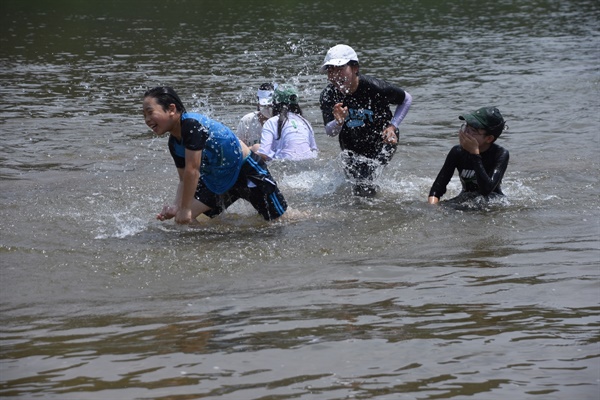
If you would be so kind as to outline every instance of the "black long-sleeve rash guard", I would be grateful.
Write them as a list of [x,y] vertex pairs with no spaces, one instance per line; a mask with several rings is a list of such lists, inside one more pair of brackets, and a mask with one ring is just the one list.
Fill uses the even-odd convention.
[[359,75],[359,84],[355,93],[345,96],[330,83],[322,92],[320,98],[320,104],[325,125],[334,119],[333,108],[336,103],[341,103],[348,108],[349,114],[339,134],[339,142],[342,150],[350,150],[370,158],[377,158],[385,144],[382,139],[381,134],[391,121],[393,115],[390,109],[391,104],[403,104],[407,92],[383,80],[364,75]]
[[493,143],[489,149],[479,155],[473,155],[466,151],[459,145],[454,146],[447,155],[445,162],[430,190],[429,197],[434,196],[440,198],[445,194],[447,185],[450,181],[456,168],[458,171],[462,186],[462,192],[477,192],[482,195],[486,196],[492,193],[503,194],[501,190],[501,182],[508,165],[509,159],[509,152],[505,149],[497,144]]

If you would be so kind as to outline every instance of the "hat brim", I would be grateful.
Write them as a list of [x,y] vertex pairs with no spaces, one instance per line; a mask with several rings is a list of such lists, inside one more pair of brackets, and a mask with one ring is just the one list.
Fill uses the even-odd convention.
[[486,129],[485,125],[480,121],[472,114],[463,114],[459,116],[459,120],[464,120],[468,125],[473,127],[477,129]]
[[261,106],[265,106],[272,105],[272,98],[270,97],[266,98],[259,98],[258,103]]
[[348,59],[332,59],[330,60],[329,60],[321,66],[320,71],[322,72],[326,72],[328,66],[342,66],[347,64],[352,60]]

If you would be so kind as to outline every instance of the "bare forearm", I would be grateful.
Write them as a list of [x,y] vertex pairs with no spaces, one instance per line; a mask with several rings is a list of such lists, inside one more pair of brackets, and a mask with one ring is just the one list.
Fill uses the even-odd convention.
[[182,209],[189,209],[191,208],[195,193],[197,188],[199,176],[199,171],[187,167],[183,174],[182,180],[178,189],[179,204]]
[[183,180],[180,180],[178,185],[175,197],[173,204],[174,205],[179,208],[180,206],[181,208],[181,202],[184,184],[183,186]]

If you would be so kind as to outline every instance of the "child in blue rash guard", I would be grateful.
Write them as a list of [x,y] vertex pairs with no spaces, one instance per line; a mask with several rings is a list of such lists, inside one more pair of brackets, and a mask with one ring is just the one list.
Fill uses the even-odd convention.
[[[407,92],[383,80],[360,74],[357,54],[350,46],[339,44],[328,50],[320,71],[326,73],[329,83],[321,93],[320,102],[326,133],[330,136],[339,135],[339,142],[342,152],[342,159],[346,176],[354,181],[354,194],[369,197],[374,195],[378,189],[375,181],[378,171],[391,160],[397,148],[399,137],[398,127],[406,115],[412,102],[412,96]],[[397,104],[394,114],[389,108],[392,104]]]
[[472,112],[460,115],[459,119],[465,121],[459,130],[459,145],[454,146],[448,154],[444,164],[433,184],[429,193],[428,202],[432,204],[437,204],[446,191],[446,187],[453,175],[456,168],[458,171],[462,186],[462,191],[459,197],[467,192],[484,196],[497,195],[503,195],[501,188],[501,182],[509,162],[509,152],[495,142],[505,128],[505,121],[499,110],[494,107],[484,107]]
[[169,148],[179,175],[179,184],[173,204],[164,206],[156,219],[163,220],[174,218],[177,224],[190,224],[202,213],[210,217],[216,216],[240,198],[249,201],[265,220],[273,220],[283,215],[287,208],[286,202],[261,157],[250,151],[247,145],[240,141],[228,127],[201,114],[187,112],[176,92],[171,87],[157,87],[145,92],[143,102],[143,111],[145,122],[152,131],[158,135],[169,133]]

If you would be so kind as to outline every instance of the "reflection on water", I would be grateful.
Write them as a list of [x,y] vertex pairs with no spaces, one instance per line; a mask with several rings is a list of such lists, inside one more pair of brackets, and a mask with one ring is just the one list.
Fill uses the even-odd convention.
[[[421,396],[451,397],[455,394],[470,395],[495,391],[504,387],[529,385],[520,376],[530,373],[538,374],[537,394],[551,394],[559,390],[546,370],[558,371],[574,385],[591,384],[578,379],[578,372],[594,366],[594,359],[569,350],[575,338],[589,336],[575,345],[581,348],[595,343],[597,308],[560,310],[529,306],[503,308],[493,304],[428,304],[408,306],[400,299],[392,298],[368,304],[355,304],[350,300],[361,292],[372,290],[388,292],[412,286],[405,284],[353,280],[333,283],[319,289],[321,298],[326,291],[338,292],[344,300],[333,304],[314,302],[308,307],[293,307],[288,297],[280,296],[286,307],[227,308],[207,310],[203,314],[172,317],[134,317],[115,315],[48,321],[21,317],[18,329],[3,329],[2,334],[10,348],[4,355],[5,360],[27,360],[31,378],[19,379],[11,374],[9,361],[3,394],[9,396],[22,393],[39,394],[69,386],[73,392],[92,393],[117,387],[158,390],[156,398],[171,392],[159,388],[172,387],[177,392],[198,396],[249,393],[259,388],[266,390],[285,389],[287,393],[322,395],[334,399],[348,384],[356,397],[408,392]],[[364,363],[369,373],[350,378],[334,371],[349,371],[355,363]],[[334,364],[320,355],[337,349],[340,353]],[[187,304],[190,311],[206,305]],[[305,294],[292,294],[292,303]],[[389,349],[386,357],[382,353],[384,343]]]
[[[597,1],[407,1],[280,3],[222,1],[198,4],[189,1],[108,3],[30,0],[0,6],[0,92],[4,106],[0,112],[0,190],[1,323],[0,394],[3,398],[118,399],[199,399],[478,398],[598,399],[598,303],[598,134],[598,23],[600,11]],[[384,78],[406,89],[416,99],[401,129],[399,152],[380,177],[381,194],[372,199],[354,198],[343,174],[337,141],[317,132],[320,158],[304,163],[274,162],[270,167],[290,205],[287,220],[268,225],[246,203],[237,204],[220,217],[191,228],[153,220],[157,211],[172,197],[177,178],[164,139],[148,133],[141,116],[141,95],[148,86],[172,84],[191,107],[235,127],[239,118],[253,108],[255,88],[265,80],[293,83],[299,88],[304,113],[318,132],[322,122],[317,99],[326,79],[316,71],[328,47],[337,42],[351,43],[359,53],[362,73]],[[458,114],[488,104],[498,105],[511,128],[499,139],[512,155],[503,186],[506,198],[435,207],[426,204],[426,196],[448,150],[457,142]],[[447,199],[461,192],[457,176],[448,187]]]

